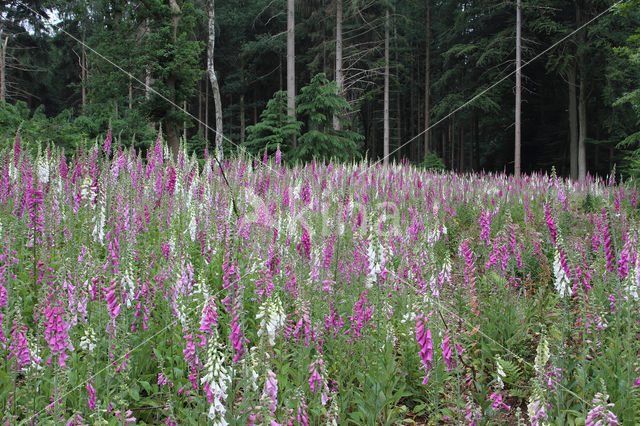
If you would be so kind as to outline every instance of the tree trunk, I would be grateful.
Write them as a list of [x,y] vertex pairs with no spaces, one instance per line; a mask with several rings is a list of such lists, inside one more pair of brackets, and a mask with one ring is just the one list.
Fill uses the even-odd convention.
[[200,80],[198,84],[198,133],[201,134],[202,130],[202,121],[203,123],[202,116],[202,90],[201,92],[202,86],[202,81]]
[[[295,0],[288,0],[287,3],[287,92],[288,98],[287,102],[288,110],[288,114],[292,121],[295,121],[296,117],[295,104]],[[295,149],[297,141],[294,134],[292,142],[292,145]]]
[[459,170],[460,172],[464,172],[465,159],[464,138],[464,124],[460,127],[460,131],[459,156],[458,154],[459,162],[458,160],[459,166]]
[[445,129],[442,129],[441,132],[441,157],[443,161],[443,163],[446,163],[446,156],[445,152],[446,146],[446,133]]
[[81,59],[80,57],[81,67],[81,103],[83,111],[86,104],[86,93],[87,71],[87,58],[85,46],[85,34],[83,30],[82,38]]
[[[396,158],[399,163],[404,156],[402,147],[402,111],[400,99],[401,99],[402,84],[400,84],[400,63],[398,55],[398,46],[397,42],[398,38],[397,31],[398,26],[394,24],[394,35],[395,57],[396,66],[395,68],[398,84],[396,90],[396,121],[395,119],[396,127],[397,149]],[[394,17],[396,13],[396,10],[394,6]]]
[[[336,55],[335,76],[337,87],[337,92],[339,95],[343,94],[344,86],[343,63],[343,42],[342,31],[343,9],[343,4],[342,0],[336,0]],[[340,118],[338,115],[334,115],[333,120],[333,129],[337,131],[342,130]]]
[[6,101],[6,55],[8,43],[8,37],[2,38],[2,32],[0,29],[0,101]]
[[587,113],[586,102],[585,83],[585,79],[582,75],[580,78],[578,111],[579,120],[578,118],[579,125],[578,144],[578,175],[579,181],[584,182],[586,178],[586,144],[585,144],[587,136]]
[[[165,120],[165,124],[167,135],[167,143],[175,160],[177,159],[179,148],[179,135],[178,124],[174,122],[174,119]],[[181,17],[181,9],[175,0],[169,0],[169,4],[172,12],[172,37],[173,43],[177,43],[177,33]],[[167,80],[167,87],[169,95],[170,107],[171,111],[175,111],[177,99],[176,98],[176,79],[174,75],[170,75]]]
[[[166,129],[167,143],[174,158],[177,158],[178,153],[179,149],[179,138],[178,134],[179,132],[178,127],[172,118],[168,120],[165,120],[164,125]],[[173,105],[175,102],[175,77],[170,77],[167,81],[167,87],[169,95],[169,99]],[[172,105],[170,107],[173,111],[176,108]]]
[[520,177],[521,169],[521,89],[521,1],[519,0],[517,2],[516,33],[516,78],[515,123],[515,142],[514,165],[514,174],[516,178]]
[[213,93],[215,110],[216,127],[215,132],[215,144],[216,156],[220,162],[224,157],[223,148],[223,134],[222,111],[220,91],[217,78],[214,67],[215,28],[215,0],[210,0],[208,12],[208,30],[209,40],[207,52],[207,67]]
[[245,141],[246,124],[245,107],[245,96],[243,92],[240,96],[240,141],[242,145]]
[[133,92],[132,83],[132,79],[130,75],[129,79],[128,94],[128,107],[130,111],[132,108]]
[[[415,73],[413,62],[412,63],[410,77],[410,103],[409,110],[410,108],[409,117],[409,133],[412,137],[415,133],[415,77],[414,73]],[[412,152],[414,154],[420,151],[415,149],[418,145],[416,144],[412,144],[413,147]],[[420,155],[418,154],[413,156],[416,157]]]
[[254,87],[253,96],[253,125],[257,124],[258,122],[257,102],[257,91]]
[[428,154],[430,148],[429,144],[430,133],[429,129],[430,123],[430,9],[429,0],[427,0],[426,11],[426,45],[425,52],[426,56],[425,67],[425,111],[424,124],[425,128],[424,143],[424,156]]
[[150,99],[151,87],[152,82],[151,73],[149,68],[148,67],[145,71],[145,99],[148,100]]
[[[151,71],[148,65],[145,69],[145,100],[149,100],[151,92],[151,85],[153,84],[153,80],[151,76]],[[141,38],[149,33],[149,24],[148,20],[145,20],[142,25],[141,34]]]
[[450,120],[449,123],[449,145],[451,149],[450,156],[450,161],[451,169],[455,171],[455,115],[452,115]]
[[[579,81],[578,116],[578,123],[579,127],[578,136],[578,178],[580,182],[584,182],[586,178],[586,148],[585,143],[587,136],[587,125],[586,94],[586,60],[584,50],[586,43],[586,33],[584,28],[578,32],[578,47]],[[576,4],[576,17],[577,25],[582,25],[582,10],[579,0]]]
[[209,126],[209,85],[207,81],[205,84],[205,113],[204,137],[206,141],[206,146],[208,147],[209,142],[208,138]]
[[569,130],[570,136],[569,140],[570,150],[570,175],[571,179],[576,180],[578,179],[578,169],[577,165],[578,159],[578,117],[576,97],[576,67],[574,62],[569,67],[567,73],[569,98],[568,102],[569,114]]
[[384,128],[383,141],[383,163],[386,167],[388,165],[390,128],[389,123],[389,81],[390,77],[389,44],[389,24],[390,18],[388,8],[385,17],[385,49],[384,53],[385,57],[384,86],[384,111],[383,124]]
[[[185,118],[183,121],[183,142],[186,146],[187,136],[187,125],[186,116],[185,114]],[[184,101],[183,102],[183,110],[187,115],[187,104],[186,100]]]
[[480,150],[479,123],[479,119],[477,115],[475,115],[473,127],[474,127],[474,137],[475,153],[473,166],[474,170],[480,170]]

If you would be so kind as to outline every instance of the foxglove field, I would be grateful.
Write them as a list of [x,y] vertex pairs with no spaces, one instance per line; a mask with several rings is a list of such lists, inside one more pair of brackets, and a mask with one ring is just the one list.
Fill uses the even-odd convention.
[[103,143],[69,154],[50,147],[29,148],[18,139],[1,153],[0,172],[0,409],[3,424],[269,424],[273,425],[362,424],[636,424],[640,422],[638,195],[633,186],[591,178],[581,184],[542,174],[516,179],[505,175],[433,173],[408,165],[322,164],[288,167],[281,162],[280,153],[257,160],[240,155],[219,165],[211,156],[199,160],[181,153],[174,162],[160,138],[144,156],[108,138]]

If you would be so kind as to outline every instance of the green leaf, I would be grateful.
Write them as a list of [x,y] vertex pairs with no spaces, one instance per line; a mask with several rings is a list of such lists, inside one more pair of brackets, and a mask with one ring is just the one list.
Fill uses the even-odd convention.
[[137,386],[133,387],[131,387],[128,389],[128,393],[134,401],[139,401],[140,399],[139,390]]

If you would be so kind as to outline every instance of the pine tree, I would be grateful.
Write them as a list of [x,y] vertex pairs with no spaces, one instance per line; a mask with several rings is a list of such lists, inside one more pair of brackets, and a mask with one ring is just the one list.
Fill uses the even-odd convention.
[[302,124],[298,121],[292,121],[288,114],[287,99],[287,91],[277,91],[268,103],[261,115],[261,120],[255,125],[247,127],[248,138],[244,145],[250,153],[257,155],[266,149],[270,153],[275,152],[278,146],[285,154],[292,148],[294,137],[299,137]]
[[340,111],[347,111],[352,108],[343,96],[338,94],[335,81],[329,82],[324,73],[320,73],[313,77],[309,85],[301,89],[301,94],[295,99],[298,105],[297,112],[302,116],[307,118],[307,130],[299,139],[297,147],[292,151],[292,160],[309,161],[313,159],[319,159],[328,160],[334,158],[340,161],[346,161],[358,157],[358,142],[364,139],[358,133],[345,129],[347,122],[343,119],[342,126],[343,130],[334,130],[333,125],[333,117]]

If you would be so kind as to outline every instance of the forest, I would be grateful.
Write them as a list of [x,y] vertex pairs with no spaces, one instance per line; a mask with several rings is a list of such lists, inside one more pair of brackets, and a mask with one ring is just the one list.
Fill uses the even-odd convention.
[[521,8],[521,166],[523,172],[556,170],[559,175],[583,179],[586,174],[605,175],[615,168],[625,176],[634,175],[639,125],[638,112],[638,51],[640,19],[637,2],[536,0],[522,2],[438,0],[227,0],[223,1],[179,0],[163,1],[83,0],[5,1],[0,10],[0,98],[6,102],[0,113],[0,128],[4,141],[12,140],[18,128],[32,140],[52,141],[70,149],[111,132],[124,143],[144,147],[151,145],[160,126],[171,146],[182,140],[201,157],[206,146],[221,146],[229,156],[242,147],[251,153],[274,152],[278,144],[288,161],[322,158],[404,161],[457,171],[514,171],[515,94],[517,9]]

